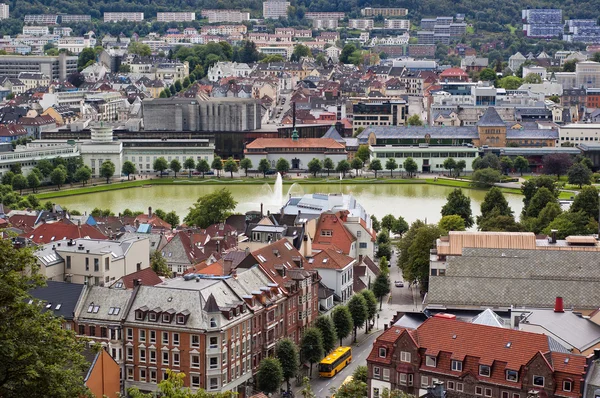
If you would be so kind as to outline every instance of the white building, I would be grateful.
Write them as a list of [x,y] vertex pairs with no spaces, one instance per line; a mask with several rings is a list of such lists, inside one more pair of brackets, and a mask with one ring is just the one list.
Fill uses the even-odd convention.
[[214,9],[205,9],[201,11],[201,15],[203,18],[207,18],[209,23],[218,23],[225,22],[240,23],[246,21],[250,19],[250,14],[247,12],[242,12],[238,10],[224,9],[226,10]]
[[472,163],[478,155],[478,148],[463,146],[426,146],[426,144],[421,144],[418,146],[394,146],[390,145],[382,146],[370,146],[371,160],[379,159],[384,167],[387,160],[391,158],[395,159],[400,171],[402,170],[402,165],[407,158],[412,158],[417,164],[419,172],[427,172],[438,173],[447,171],[443,166],[444,159],[451,157],[458,161],[465,160],[466,166],[463,172],[473,172]]
[[64,49],[69,51],[74,54],[78,54],[82,52],[85,48],[94,48],[96,45],[96,38],[94,32],[90,31],[82,37],[71,37],[69,36],[60,38],[57,43],[57,47],[59,50]]
[[349,19],[348,26],[348,28],[352,29],[365,30],[369,30],[373,29],[374,23],[375,22],[371,19]]
[[92,127],[91,140],[80,143],[80,151],[84,165],[88,166],[92,171],[92,177],[99,177],[102,163],[110,159],[115,166],[115,175],[119,175],[122,168],[123,150],[123,142],[113,141],[113,134],[112,127],[106,127],[101,124],[98,126]]
[[79,148],[76,146],[63,143],[59,143],[54,146],[43,148],[37,147],[27,143],[27,146],[19,146],[12,152],[4,153],[0,154],[0,175],[10,170],[11,166],[19,163],[21,166],[24,174],[28,174],[33,168],[37,166],[37,162],[43,159],[52,159],[58,157],[64,158],[79,157],[80,155]]
[[272,0],[268,0],[263,2],[263,17],[266,19],[272,19],[287,18],[287,11],[290,5],[289,1]]
[[339,20],[337,19],[330,18],[326,19],[312,19],[312,24],[314,29],[321,30],[332,30],[337,29],[339,24]]
[[514,72],[516,72],[519,68],[527,59],[519,52],[518,52],[510,57],[509,58],[509,68]]
[[225,77],[233,77],[237,78],[244,77],[248,77],[253,70],[245,63],[227,62],[218,62],[209,68],[207,76],[208,80],[212,82],[216,82]]
[[187,22],[195,20],[195,12],[157,12],[157,22]]
[[341,53],[342,49],[336,46],[332,46],[325,49],[328,58],[330,58],[333,62],[337,63],[339,61],[339,57]]
[[4,3],[0,3],[0,20],[9,18],[9,5]]
[[563,143],[571,143],[576,145],[599,141],[600,133],[600,124],[589,124],[568,124],[563,126],[559,126],[559,139],[556,146],[559,146]]
[[142,139],[136,140],[122,140],[124,148],[123,151],[123,161],[132,161],[140,173],[149,173],[154,172],[153,165],[155,160],[159,157],[163,157],[170,163],[171,160],[178,160],[182,165],[186,159],[191,158],[197,163],[200,160],[206,160],[210,165],[214,159],[214,155],[215,145],[207,139],[199,139],[171,140],[163,141],[159,139],[153,140]]
[[144,20],[144,12],[104,12],[104,22],[116,22],[123,21],[136,22],[140,22]]
[[49,27],[47,26],[34,26],[24,25],[22,30],[23,34],[23,35],[36,36],[41,36],[48,35],[49,33]]
[[354,258],[350,257],[335,249],[327,249],[321,251],[312,258],[308,259],[308,264],[304,267],[307,269],[317,270],[321,279],[321,283],[334,292],[338,296],[340,301],[343,303],[350,299],[353,293],[353,267],[357,262]]
[[522,76],[525,77],[530,74],[534,74],[539,76],[543,80],[541,81],[546,80],[547,76],[547,71],[545,67],[538,66],[534,65],[530,65],[526,66],[523,66]]
[[410,20],[404,19],[385,19],[384,23],[384,27],[385,29],[406,30],[410,30]]

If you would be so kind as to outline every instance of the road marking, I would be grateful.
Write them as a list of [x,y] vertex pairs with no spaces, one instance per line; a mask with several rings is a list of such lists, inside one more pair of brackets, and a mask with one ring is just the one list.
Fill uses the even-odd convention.
[[322,388],[319,390],[318,391],[319,393],[324,389]]

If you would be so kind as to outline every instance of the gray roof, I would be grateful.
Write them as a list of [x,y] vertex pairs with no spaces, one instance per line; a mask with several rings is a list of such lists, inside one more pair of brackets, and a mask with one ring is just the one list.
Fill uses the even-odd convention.
[[482,116],[478,122],[476,126],[485,127],[496,127],[498,126],[505,127],[505,124],[494,107],[488,107],[486,111]]
[[79,284],[75,284],[57,281],[47,281],[47,286],[37,288],[30,291],[31,296],[42,301],[46,311],[51,311],[55,316],[62,317],[67,320],[73,320],[75,309],[85,287],[85,285]]
[[333,139],[337,142],[345,143],[344,142],[344,138],[341,137],[341,136],[335,127],[335,125],[332,125],[322,138],[329,138]]
[[547,129],[522,129],[524,130],[516,129],[507,129],[507,139],[549,139],[558,140],[559,135],[557,130]]
[[581,150],[576,147],[540,147],[536,148],[518,147],[507,147],[503,148],[499,148],[502,155],[512,156],[525,155],[544,155],[558,153],[565,153],[575,155],[581,153]]
[[566,306],[583,309],[597,309],[600,305],[600,252],[544,250],[475,249],[465,248],[462,256],[452,256],[447,259],[448,265],[445,276],[431,276],[427,301],[429,305],[454,308],[491,307],[508,307],[515,305],[537,308],[553,307],[556,297],[563,296]]
[[428,134],[433,139],[442,139],[446,138],[450,139],[454,138],[475,139],[479,137],[476,127],[472,126],[460,127],[443,127],[421,126],[411,126],[407,127],[399,126],[369,126],[357,137],[361,143],[367,140],[370,133],[374,133],[378,139],[398,138],[409,139],[416,139],[423,138]]
[[83,299],[78,311],[77,317],[84,320],[102,320],[110,322],[118,322],[126,316],[126,310],[129,302],[132,297],[132,290],[111,289],[106,287],[92,286],[87,291],[87,293]]

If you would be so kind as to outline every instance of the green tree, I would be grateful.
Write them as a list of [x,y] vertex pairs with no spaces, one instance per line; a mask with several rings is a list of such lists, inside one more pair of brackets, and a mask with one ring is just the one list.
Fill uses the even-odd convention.
[[42,159],[37,162],[37,163],[36,167],[39,169],[43,176],[45,178],[49,177],[51,173],[54,169],[52,162],[46,159]]
[[544,187],[550,191],[556,199],[557,197],[558,199],[559,191],[558,187],[554,178],[547,176],[542,175],[525,181],[521,187],[521,191],[524,196],[523,200],[524,206],[523,214],[526,215],[526,211],[532,198],[537,192],[539,188]]
[[238,171],[238,166],[234,159],[231,156],[224,164],[224,171],[226,172],[230,172],[230,177],[233,178],[233,173]]
[[159,275],[164,276],[170,276],[170,271],[166,259],[162,255],[161,251],[155,250],[150,256],[150,264],[153,271]]
[[192,172],[195,168],[196,167],[196,163],[194,159],[191,157],[190,157],[186,159],[185,160],[183,165],[184,169],[188,170],[188,178],[191,178],[192,174]]
[[527,230],[533,232],[537,234],[542,233],[555,218],[562,213],[562,210],[559,203],[555,202],[550,202],[540,212],[537,218],[529,218],[524,220],[527,224]]
[[[389,276],[381,272],[376,278],[373,284],[372,289],[375,296],[379,301],[380,309],[381,311],[383,298],[390,293],[390,283]],[[386,257],[382,257],[382,259],[384,258]]]
[[136,167],[134,163],[130,161],[125,161],[123,164],[121,172],[127,176],[128,180],[130,179],[130,175],[133,174],[135,174],[137,171]]
[[252,162],[250,158],[243,158],[240,162],[240,168],[244,170],[245,171],[245,175],[247,178],[248,174],[248,170],[252,168],[253,166]]
[[571,235],[588,235],[597,232],[598,224],[582,210],[577,212],[565,212],[557,216],[548,226],[544,231],[545,234],[549,235],[552,230],[558,230],[557,235],[558,239],[563,239]]
[[128,47],[128,51],[129,53],[141,56],[150,56],[152,52],[151,53],[151,48],[146,44],[132,40],[129,45]]
[[375,175],[376,180],[378,171],[382,170],[382,165],[380,160],[378,159],[374,159],[370,162],[369,166],[369,170],[374,171]]
[[197,172],[202,173],[202,178],[206,177],[205,176],[205,173],[210,171],[210,166],[206,160],[205,159],[201,159],[197,162],[196,167],[196,171],[199,171]]
[[360,158],[356,157],[352,160],[351,164],[352,170],[353,168],[356,172],[356,176],[358,176],[359,172],[362,168],[364,164],[363,165],[363,161]]
[[66,169],[62,166],[59,166],[53,170],[50,175],[50,179],[52,184],[57,185],[58,189],[60,190],[61,185],[66,181],[67,175]]
[[337,336],[334,324],[332,318],[328,316],[322,315],[315,320],[314,327],[320,330],[322,336],[324,353],[326,355],[334,350],[336,346]]
[[350,58],[349,60],[350,56],[358,49],[352,44],[346,44],[343,48],[341,53],[339,57],[339,61],[342,63],[346,64],[351,63]]
[[326,157],[323,162],[323,168],[327,170],[327,174],[329,178],[330,171],[334,169],[335,167],[333,162],[331,158],[327,157]]
[[359,380],[351,379],[350,381],[342,384],[337,389],[333,388],[331,390],[333,395],[337,398],[351,398],[368,397],[368,387],[367,383]]
[[6,171],[2,176],[2,184],[11,186],[15,176],[15,173],[11,171]]
[[165,215],[164,220],[166,222],[171,225],[172,228],[178,227],[180,223],[180,219],[179,217],[175,211],[171,211]]
[[513,164],[514,168],[520,172],[521,176],[522,176],[524,171],[526,171],[529,167],[529,163],[527,159],[522,156],[517,156],[514,161]]
[[384,228],[377,235],[376,241],[378,245],[390,243],[389,231],[388,230]]
[[183,89],[187,89],[191,84],[190,78],[189,77],[185,77],[182,84],[183,88]]
[[93,48],[86,48],[81,51],[81,52],[78,57],[78,63],[77,61],[78,70],[81,71],[91,63],[95,62],[96,59],[96,55]]
[[312,372],[313,364],[318,362],[324,357],[323,338],[321,334],[320,330],[314,327],[311,327],[306,329],[300,343],[300,350],[303,361],[307,361],[310,363],[310,367],[309,376],[312,376]]
[[[363,289],[359,294],[361,294],[365,300],[367,304],[368,316],[368,320],[373,320],[377,313],[377,299],[373,291],[367,289]],[[368,332],[368,324],[365,328],[365,332]]]
[[560,104],[560,98],[559,96],[555,94],[556,95],[550,95],[552,96],[548,97],[549,100],[557,104]]
[[396,235],[402,236],[409,228],[409,226],[405,219],[401,216],[399,216],[395,221],[393,224],[391,232]]
[[83,166],[79,168],[78,168],[76,172],[75,171],[74,179],[77,181],[81,182],[83,187],[91,178],[92,174],[92,173],[91,169],[87,166]]
[[397,169],[398,167],[398,165],[395,159],[394,158],[390,158],[386,161],[385,168],[385,169],[390,171],[390,177],[393,178],[393,171]]
[[527,217],[537,217],[541,211],[548,203],[555,202],[557,200],[553,193],[545,187],[540,187],[535,194],[531,200],[526,210]]
[[183,88],[182,84],[180,80],[176,80],[174,84],[176,92],[180,92]]
[[408,118],[407,121],[407,125],[410,126],[423,126],[424,123],[423,122],[418,114],[414,114]]
[[401,269],[404,277],[407,281],[414,282],[420,282],[423,289],[427,288],[429,269],[429,251],[434,245],[435,240],[441,235],[442,231],[435,225],[425,225],[422,221],[418,220],[413,222],[409,230],[402,238],[398,245],[399,250],[398,265]]
[[262,359],[259,365],[256,376],[257,388],[266,394],[272,394],[279,391],[283,378],[283,370],[280,361],[276,358],[271,357]]
[[472,214],[471,199],[463,193],[461,189],[456,188],[448,195],[446,204],[442,207],[441,214],[443,216],[457,215],[464,219],[464,223],[466,228],[470,228],[473,226],[474,222]]
[[235,208],[237,204],[230,191],[224,188],[212,193],[200,197],[190,210],[189,214],[185,217],[184,222],[192,226],[197,226],[201,228],[206,228],[211,225],[223,222],[231,213]]
[[22,167],[20,163],[16,163],[11,165],[10,166],[10,171],[14,173],[16,175],[18,174],[22,174]]
[[438,224],[439,228],[446,234],[450,231],[466,231],[465,221],[461,216],[457,215],[448,215],[442,217]]
[[39,187],[41,183],[38,174],[34,172],[31,172],[27,177],[27,181],[28,185],[33,191],[33,193],[35,193],[37,188]]
[[508,203],[501,190],[497,187],[492,187],[486,194],[480,208],[481,212],[481,215],[477,217],[477,224],[481,224],[487,218],[500,215],[513,217],[513,212]]
[[336,167],[336,172],[341,173],[342,173],[342,178],[345,178],[346,172],[348,172],[351,168],[351,167],[350,163],[346,160],[342,159],[344,160],[339,161]]
[[282,174],[287,173],[290,169],[290,163],[284,158],[279,158],[276,164],[276,171]]
[[484,188],[489,187],[501,180],[501,175],[499,171],[495,169],[489,168],[486,168],[477,170],[473,173],[472,179],[472,183],[475,187]]
[[373,214],[372,216],[371,214],[370,219],[371,217],[372,227],[375,232],[379,232],[381,228],[381,225],[378,219]]
[[573,202],[569,210],[571,212],[576,212],[583,211],[591,218],[598,220],[599,206],[599,193],[596,187],[592,186],[584,186],[581,190],[575,197]]
[[370,150],[368,145],[360,145],[355,155],[356,158],[358,158],[365,164],[369,161],[370,157]]
[[594,167],[594,165],[591,159],[587,157],[581,157],[576,161],[579,163],[580,163],[585,166],[589,169],[592,170]]
[[563,63],[563,72],[575,72],[576,70],[576,66],[577,60],[570,60]]
[[450,176],[452,176],[452,170],[456,168],[456,164],[457,162],[452,158],[448,158],[444,160],[443,165],[444,169],[449,170]]
[[308,164],[308,168],[309,172],[313,174],[314,177],[316,177],[318,173],[322,170],[322,166],[321,161],[317,158],[313,158]]
[[263,178],[265,178],[268,171],[270,171],[271,167],[271,166],[268,160],[266,159],[261,159],[259,163],[258,170],[259,172],[263,173]]
[[533,73],[528,73],[523,79],[523,83],[528,84],[540,84],[542,83],[542,79],[540,75]]
[[299,355],[297,346],[293,341],[287,338],[283,338],[277,342],[275,349],[275,355],[280,362],[282,370],[282,374],[283,378],[286,382],[288,394],[291,390],[290,379],[296,376],[299,368]]
[[376,254],[376,257],[380,258],[384,257],[388,258],[391,257],[392,253],[392,249],[390,243],[385,243],[378,245],[378,246]]
[[311,52],[309,47],[301,44],[297,44],[294,48],[291,58],[292,63],[293,62],[297,62],[301,60],[301,58],[308,57],[312,57]]
[[145,393],[141,393],[137,387],[132,387],[127,390],[127,396],[131,398],[153,398],[157,396],[168,398],[235,398],[238,394],[230,391],[215,393],[209,393],[202,389],[195,392],[192,392],[190,388],[184,387],[184,379],[187,377],[185,373],[173,371],[170,369],[166,369],[167,378],[162,380],[158,385],[158,392]]
[[270,55],[266,55],[257,62],[262,63],[273,63],[284,62],[285,60],[282,55],[276,54],[272,54]]
[[162,179],[163,173],[166,169],[167,170],[169,166],[167,161],[164,157],[160,157],[156,159],[155,159],[153,163],[153,170],[156,172],[160,172],[160,176]]
[[215,156],[212,162],[211,167],[213,169],[217,171],[217,178],[220,178],[220,171],[223,170],[223,163],[222,159],[218,156]]
[[508,175],[511,170],[514,166],[514,162],[507,156],[502,156],[500,159],[501,168],[502,172]]
[[344,345],[343,344],[343,338],[345,338],[350,334],[353,329],[353,320],[352,315],[349,310],[347,306],[343,305],[339,305],[334,308],[332,314],[332,318],[335,328],[336,334],[340,341],[340,346]]
[[174,159],[170,161],[169,167],[174,173],[174,178],[177,178],[177,173],[182,170],[182,166],[179,160],[178,159]]
[[158,208],[154,210],[153,214],[159,218],[164,221],[166,217],[166,212],[163,210],[159,208]]
[[0,266],[0,339],[2,342],[0,352],[0,396],[8,398],[19,397],[70,397],[87,396],[87,389],[83,383],[82,375],[90,366],[81,354],[84,348],[84,341],[76,338],[74,331],[63,328],[61,318],[54,316],[53,311],[41,311],[42,305],[35,305],[39,301],[31,296],[30,292],[45,285],[45,276],[39,273],[39,266],[30,249],[15,249],[10,239],[0,240],[0,251],[2,259]]
[[364,365],[361,365],[356,367],[352,375],[354,380],[361,381],[365,383],[367,383],[368,379],[368,367]]
[[133,217],[133,213],[129,208],[125,208],[127,209],[123,210],[122,215],[126,217]]
[[510,90],[515,90],[519,88],[522,84],[522,79],[518,77],[514,76],[507,76],[498,80],[498,86],[505,89]]
[[115,166],[113,162],[109,160],[105,160],[101,165],[99,173],[101,177],[106,178],[106,181],[108,185],[110,178],[114,177],[115,170]]
[[458,161],[457,162],[455,167],[456,177],[460,177],[461,172],[466,169],[467,165],[466,166],[466,161],[463,159],[462,159]]
[[388,232],[392,230],[395,222],[396,222],[396,218],[391,214],[388,214],[381,219],[381,224],[382,228],[386,229]]
[[[357,336],[357,329],[362,327],[368,316],[368,309],[367,304],[364,298],[360,295],[353,295],[347,304],[348,309],[352,317],[353,324],[354,328],[354,342],[356,342]],[[376,290],[374,293],[378,296]]]
[[484,68],[479,74],[479,78],[482,82],[483,81],[495,82],[497,78],[497,74],[494,70],[489,68]]
[[568,179],[569,184],[578,185],[581,190],[582,185],[587,185],[591,184],[591,180],[592,172],[588,167],[581,163],[574,163],[569,169],[567,173]]
[[409,173],[409,177],[412,178],[414,174],[418,171],[418,166],[416,162],[414,161],[412,157],[406,158],[403,164],[404,169]]
[[22,195],[22,190],[27,188],[28,186],[27,178],[25,176],[21,174],[17,174],[13,179],[12,184],[13,189],[15,190],[19,190],[19,195]]

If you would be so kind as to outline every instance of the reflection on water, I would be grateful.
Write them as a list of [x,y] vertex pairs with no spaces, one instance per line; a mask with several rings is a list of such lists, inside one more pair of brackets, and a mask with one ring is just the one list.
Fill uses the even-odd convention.
[[[221,185],[159,185],[146,188],[142,187],[58,198],[54,201],[71,209],[90,212],[94,207],[109,208],[116,213],[126,209],[146,211],[148,207],[159,208],[168,211],[174,210],[183,218],[188,212],[189,207],[201,196],[226,187],[231,191],[238,204],[236,211],[242,213],[251,210],[259,210],[262,202],[265,210],[278,211],[278,206],[274,205],[272,199],[273,192],[262,185],[238,185],[225,183]],[[344,185],[333,183],[328,185],[284,185],[284,192],[290,190],[292,194],[309,193],[337,193],[341,191],[348,194],[353,194],[368,212],[380,218],[389,213],[403,216],[409,223],[418,219],[425,219],[429,222],[437,222],[440,218],[441,207],[445,204],[447,196],[454,188],[422,184],[372,184]],[[473,190],[464,190],[465,194],[471,197],[474,215],[479,214],[480,205],[485,195],[485,191]],[[520,214],[522,207],[522,195],[506,194],[506,198],[516,215]]]

